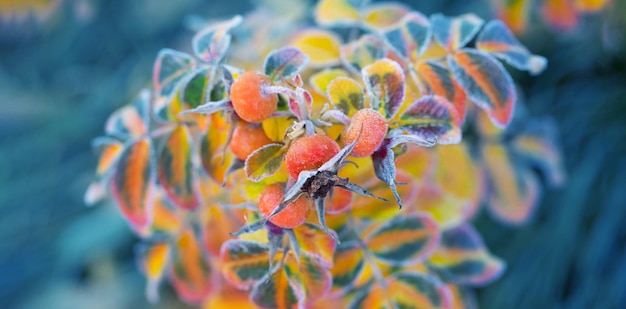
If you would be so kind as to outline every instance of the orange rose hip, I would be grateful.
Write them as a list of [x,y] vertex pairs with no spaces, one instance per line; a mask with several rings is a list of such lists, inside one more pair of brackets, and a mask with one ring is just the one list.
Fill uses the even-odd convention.
[[230,90],[230,98],[236,113],[242,119],[249,122],[257,123],[269,117],[277,109],[278,94],[267,94],[263,92],[263,87],[270,85],[270,77],[258,72],[250,71],[244,73],[237,78],[233,83]]
[[[307,200],[304,196],[302,196],[289,205],[279,213],[268,220],[277,226],[288,229],[294,228],[304,223],[309,214],[311,206],[311,201]],[[284,190],[280,184],[275,183],[264,188],[259,198],[258,207],[262,215],[267,218],[280,203],[284,195]]]
[[304,136],[294,141],[287,152],[285,159],[286,167],[289,174],[292,178],[297,179],[301,171],[308,170],[314,170],[318,168],[337,154],[340,150],[339,144],[325,135],[318,134],[316,135]]
[[379,113],[372,109],[368,108],[357,111],[354,115],[349,126],[344,131],[342,135],[342,139],[345,145],[352,143],[358,138],[359,139],[356,143],[351,154],[356,157],[363,157],[368,156],[375,152],[381,144],[387,133],[387,124],[385,118]]
[[229,146],[234,155],[241,160],[245,161],[248,156],[254,151],[261,147],[271,143],[272,142],[266,135],[262,127],[258,125],[240,121],[235,129]]

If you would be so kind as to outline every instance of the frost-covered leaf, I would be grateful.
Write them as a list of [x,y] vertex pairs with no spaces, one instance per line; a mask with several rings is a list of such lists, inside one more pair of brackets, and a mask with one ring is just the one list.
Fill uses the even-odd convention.
[[540,74],[546,67],[548,61],[544,57],[531,54],[515,37],[502,21],[494,20],[487,23],[479,35],[476,44],[477,49],[488,52],[505,61],[512,66],[520,70],[525,70],[534,75]]
[[166,236],[173,235],[179,232],[183,225],[183,220],[179,209],[173,206],[161,188],[155,190],[154,199],[152,206],[152,222],[150,226],[149,234],[145,236],[153,236],[156,238]]
[[157,160],[158,179],[160,184],[164,189],[168,196],[175,205],[184,209],[193,210],[199,206],[199,200],[195,185],[194,167],[192,161],[192,140],[191,135],[185,126],[181,125],[175,128],[168,136]]
[[498,219],[506,223],[513,224],[520,224],[526,222],[532,215],[540,194],[540,188],[537,177],[531,170],[518,165],[511,156],[508,149],[502,145],[489,143],[482,146],[481,151],[482,156],[489,187],[487,199],[490,212]]
[[92,205],[106,196],[106,188],[118,159],[124,148],[123,147],[122,143],[114,139],[108,138],[99,138],[94,141],[94,146],[99,148],[100,155],[96,171],[95,179],[91,185],[90,185],[85,193],[84,200],[86,205]]
[[433,35],[439,44],[445,47],[449,51],[454,51],[462,48],[470,42],[479,31],[484,22],[481,18],[473,14],[466,14],[455,17],[448,17],[438,13],[431,16],[430,20],[432,25]]
[[270,53],[265,60],[264,67],[264,73],[274,79],[282,77],[286,78],[296,74],[305,67],[309,60],[309,57],[297,48],[287,46],[275,50]]
[[141,139],[126,147],[126,148],[120,156],[113,177],[111,185],[112,196],[117,203],[123,215],[135,230],[141,233],[147,228],[150,223],[150,215],[148,210],[152,201],[153,182],[155,178],[152,160],[153,152],[150,140],[146,139]]
[[200,157],[202,165],[207,174],[217,182],[219,183],[223,183],[227,171],[234,161],[234,155],[229,151],[225,151],[226,144],[227,144],[230,127],[227,121],[221,113],[218,113],[211,115],[211,126],[203,136],[201,136],[200,145]]
[[330,83],[336,78],[342,76],[347,76],[348,74],[347,72],[341,69],[327,69],[318,72],[314,74],[310,77],[309,83],[317,93],[324,95],[328,94],[327,93],[327,88]]
[[467,106],[467,96],[464,91],[458,83],[453,77],[451,72],[445,66],[433,61],[424,61],[416,64],[414,68],[417,78],[416,82],[423,95],[431,94],[444,97],[453,104],[459,116],[459,126],[463,122],[466,114]]
[[334,256],[334,265],[331,270],[333,277],[333,286],[342,289],[346,289],[350,288],[361,273],[364,267],[365,262],[362,249],[356,242],[342,242],[337,248],[337,250]]
[[348,308],[352,309],[365,308],[374,308],[378,309],[387,308],[391,305],[395,308],[420,309],[445,309],[450,308],[451,300],[451,296],[450,292],[444,284],[434,276],[416,272],[399,272],[386,279],[385,282],[386,287],[384,290],[380,284],[374,284],[371,288],[363,290],[356,294]]
[[132,137],[138,137],[144,135],[148,132],[149,118],[150,113],[149,109],[150,99],[150,91],[144,88],[137,96],[132,103],[119,109],[112,114],[108,119],[105,126],[105,131],[107,135],[119,137],[124,139]]
[[157,302],[159,298],[158,288],[170,264],[171,254],[171,245],[168,243],[156,243],[152,244],[141,244],[136,247],[136,252],[138,264],[140,269],[146,277],[147,281],[146,292],[146,296],[151,303]]
[[281,144],[268,144],[256,150],[247,157],[244,168],[247,178],[253,181],[259,181],[277,172],[282,163],[287,150],[288,149]]
[[371,34],[365,34],[355,41],[353,41],[341,47],[341,59],[344,65],[351,70],[357,73],[360,73],[362,68],[373,63],[377,60],[384,58],[386,53],[383,42],[378,36]]
[[256,282],[268,274],[270,270],[270,264],[269,249],[267,245],[255,242],[242,240],[227,240],[222,246],[220,254],[220,258],[223,276],[229,283],[240,289],[248,289]]
[[436,140],[440,144],[451,144],[458,143],[461,139],[461,131],[459,125],[459,117],[457,112],[453,105],[445,98],[436,95],[426,96],[421,98],[406,109],[399,118],[398,123],[401,129],[426,141]]
[[361,13],[363,26],[374,31],[383,30],[395,25],[400,20],[411,11],[408,7],[402,4],[390,2],[391,3],[374,3],[364,7]]
[[351,116],[359,110],[363,109],[365,98],[361,86],[354,80],[348,77],[339,77],[331,81],[327,88],[327,95],[330,101],[333,105],[347,116]]
[[297,241],[300,249],[305,254],[307,254],[319,259],[322,264],[327,267],[331,267],[333,264],[333,258],[336,246],[336,242],[326,233],[318,227],[309,223],[306,223],[293,229]]
[[443,232],[440,244],[428,261],[428,265],[445,280],[461,285],[482,286],[494,281],[501,275],[506,267],[505,262],[496,257],[491,255],[486,248],[480,236],[471,225],[465,224],[465,225]]
[[400,266],[407,266],[412,265],[421,261],[428,257],[438,245],[440,234],[439,229],[435,222],[430,215],[415,213],[416,214],[398,215],[378,227],[364,239],[369,250],[381,261],[388,264]]
[[339,37],[331,31],[320,29],[309,29],[297,33],[294,38],[290,41],[289,45],[297,48],[310,58],[310,65],[316,67],[323,67],[332,66],[338,64],[340,60],[340,51],[341,41]]
[[327,268],[315,257],[304,255],[298,259],[291,251],[286,258],[283,268],[292,281],[296,282],[300,281],[304,291],[304,300],[306,304],[310,304],[320,298],[324,298],[330,290],[332,283],[332,279],[331,274]]
[[367,2],[363,0],[321,0],[316,4],[314,15],[316,23],[321,26],[350,26],[358,24],[360,17],[359,11],[361,4]]
[[514,107],[517,96],[511,76],[498,61],[488,54],[481,51],[470,49],[463,49],[448,57],[448,62],[452,72],[456,79],[465,91],[469,98],[481,108],[486,111],[493,123],[500,127],[506,127],[511,120],[513,115]]
[[371,107],[381,113],[388,119],[393,117],[399,109],[404,99],[405,94],[405,90],[404,86],[405,78],[403,70],[397,62],[387,59],[381,59],[367,66],[362,69],[362,74],[367,90],[372,97],[371,103]]
[[154,102],[154,113],[161,119],[167,120],[167,108],[174,96],[178,91],[182,82],[186,81],[191,77],[196,66],[196,61],[188,54],[168,49],[164,49],[159,52],[153,68],[153,83],[156,96]]
[[214,24],[213,24],[197,33],[193,38],[192,45],[195,55],[199,58],[207,62],[214,64],[221,62],[228,50],[231,40],[230,30],[240,24],[243,19],[240,15],[237,15],[229,20]]
[[401,56],[407,61],[413,62],[417,61],[419,57],[426,49],[429,45],[431,37],[431,32],[429,20],[423,15],[417,12],[411,12],[401,19],[397,26],[387,30],[383,34],[388,44]]
[[191,304],[200,304],[213,290],[212,274],[213,270],[203,254],[199,241],[191,228],[187,228],[180,235],[175,244],[172,257],[172,265],[169,276],[170,282],[176,291],[179,297],[184,301]]
[[288,273],[284,267],[278,267],[256,282],[250,294],[250,299],[258,306],[262,308],[290,309],[303,307],[306,300],[306,292],[301,277],[298,272],[294,272]]

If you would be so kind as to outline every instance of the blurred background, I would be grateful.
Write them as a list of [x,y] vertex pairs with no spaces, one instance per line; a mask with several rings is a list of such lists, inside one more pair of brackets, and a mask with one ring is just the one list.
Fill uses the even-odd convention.
[[[103,134],[104,122],[111,112],[131,100],[140,88],[150,83],[153,60],[161,47],[188,50],[193,32],[185,25],[192,14],[206,19],[227,17],[252,10],[254,1],[221,1],[181,0],[177,1],[31,0],[1,0],[0,5],[0,308],[136,308],[149,306],[144,297],[144,280],[136,268],[133,247],[137,240],[113,205],[84,206],[83,194],[93,176],[97,158],[89,145],[92,139]],[[534,218],[525,226],[515,227],[500,225],[482,211],[475,223],[493,253],[507,261],[509,268],[500,280],[476,292],[482,308],[626,308],[626,159],[626,6],[623,0],[615,0],[605,12],[580,15],[571,30],[556,29],[531,12],[531,24],[518,37],[530,50],[549,59],[548,69],[539,77],[530,77],[525,73],[513,72],[531,116],[552,115],[557,124],[569,179],[564,189],[546,190]],[[426,14],[437,12],[452,15],[472,11],[487,19],[493,18],[493,9],[489,0],[449,0],[445,1],[403,1]],[[164,284],[161,302],[154,308],[186,308]]]

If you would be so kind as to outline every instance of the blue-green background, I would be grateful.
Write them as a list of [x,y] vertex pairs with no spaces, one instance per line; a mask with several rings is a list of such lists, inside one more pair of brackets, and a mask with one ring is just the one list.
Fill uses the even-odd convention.
[[[97,159],[90,146],[91,139],[102,134],[104,122],[112,111],[130,100],[140,88],[150,82],[152,61],[161,47],[187,48],[193,33],[185,28],[184,19],[191,14],[212,18],[247,12],[252,7],[248,1],[160,1],[146,0],[124,1],[65,1],[52,19],[44,23],[27,22],[17,26],[0,22],[0,308],[134,308],[148,306],[143,293],[144,281],[136,269],[132,247],[137,241],[113,205],[86,208],[81,198],[93,174]],[[604,14],[583,16],[578,31],[564,33],[548,28],[535,17],[530,32],[520,37],[533,51],[549,58],[549,67],[542,76],[531,78],[525,73],[515,73],[531,115],[553,115],[558,125],[569,181],[564,188],[546,192],[534,219],[525,226],[507,227],[496,223],[483,212],[475,222],[492,251],[506,260],[510,267],[500,281],[478,290],[478,298],[483,308],[626,308],[626,48],[626,7],[622,1],[614,0],[615,7]],[[485,0],[414,1],[413,7],[428,14],[440,11],[451,16],[472,10],[487,19],[491,17]],[[173,297],[170,289],[165,286],[163,300],[157,307],[186,307]]]

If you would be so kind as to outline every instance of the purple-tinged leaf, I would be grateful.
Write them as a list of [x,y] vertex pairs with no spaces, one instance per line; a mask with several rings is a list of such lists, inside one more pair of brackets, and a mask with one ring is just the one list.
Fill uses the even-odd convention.
[[539,75],[546,67],[548,61],[544,57],[531,54],[526,47],[521,44],[503,22],[499,20],[494,20],[487,23],[482,31],[478,36],[476,44],[477,49],[488,52],[505,61],[512,66],[520,70],[524,70],[528,71],[533,75]]
[[485,110],[494,124],[501,128],[506,127],[511,120],[513,115],[514,107],[517,96],[511,76],[498,61],[488,54],[481,51],[470,49],[463,49],[448,57],[448,62],[451,70],[456,79],[472,101],[478,105],[481,109]]
[[479,31],[484,22],[481,18],[473,14],[466,14],[456,17],[448,17],[441,14],[433,14],[430,19],[432,26],[433,34],[438,43],[444,47],[449,51],[455,51],[462,48],[470,42]]
[[227,52],[230,45],[231,39],[230,30],[240,24],[243,19],[239,14],[229,20],[215,24],[213,24],[197,33],[193,38],[192,43],[193,50],[196,56],[201,59],[212,64],[217,64],[223,59]]
[[309,61],[309,57],[297,48],[287,46],[275,50],[270,53],[265,60],[264,67],[264,72],[274,80],[283,77],[287,78],[299,73],[299,71],[303,69]]
[[498,279],[506,267],[505,262],[489,253],[478,233],[474,229],[471,225],[466,224],[448,231],[443,232],[440,243],[428,261],[428,265],[446,281],[450,281],[460,285],[483,286]]
[[404,16],[398,25],[393,28],[386,30],[383,34],[387,43],[405,60],[411,62],[417,61],[419,57],[429,45],[431,37],[431,29],[429,21],[425,16],[417,12],[411,12]]
[[392,118],[398,111],[404,99],[405,93],[404,85],[405,81],[403,70],[398,63],[389,59],[381,59],[367,66],[362,69],[362,76],[367,90],[372,97],[371,106],[373,109],[378,111],[388,119]]
[[356,73],[361,73],[362,68],[373,63],[377,60],[384,58],[386,53],[383,42],[378,36],[371,34],[365,34],[355,41],[353,41],[341,47],[341,60],[346,67]]
[[458,121],[460,126],[464,120],[466,112],[467,96],[463,89],[453,77],[449,69],[439,63],[432,61],[424,61],[416,64],[414,68],[417,78],[416,82],[423,95],[432,94],[444,97],[453,104],[459,116]]
[[435,140],[440,144],[451,144],[458,143],[461,139],[461,130],[459,126],[458,113],[452,104],[444,97],[434,95],[423,97],[411,105],[399,118],[398,123],[401,129],[406,131],[413,135],[417,136],[424,140],[429,141]]

